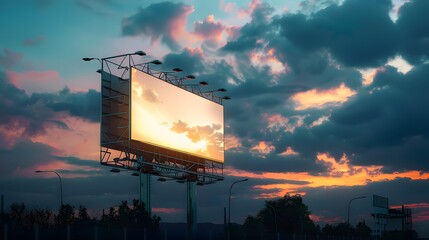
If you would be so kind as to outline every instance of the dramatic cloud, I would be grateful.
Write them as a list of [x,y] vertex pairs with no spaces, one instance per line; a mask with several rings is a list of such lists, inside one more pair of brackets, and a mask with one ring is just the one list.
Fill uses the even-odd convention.
[[[189,113],[177,119],[178,113],[153,122],[204,150],[215,146],[225,151],[224,181],[198,188],[199,221],[223,223],[223,207],[228,205],[228,190],[233,182],[245,178],[250,181],[234,186],[232,222],[242,223],[247,215],[254,215],[263,205],[265,200],[295,193],[302,194],[316,222],[334,224],[345,221],[344,211],[349,200],[343,196],[368,196],[353,203],[350,222],[354,224],[363,219],[371,223],[372,194],[389,197],[391,206],[406,205],[413,209],[413,226],[423,237],[428,237],[429,207],[427,150],[429,146],[428,78],[429,74],[429,27],[427,19],[429,4],[427,0],[352,0],[294,1],[202,2],[170,2],[146,3],[143,8],[130,12],[130,7],[116,1],[95,0],[70,5],[70,11],[77,14],[103,13],[91,15],[94,24],[114,26],[120,24],[121,37],[115,38],[118,28],[107,28],[95,33],[64,14],[67,32],[59,32],[56,27],[47,26],[27,5],[5,4],[6,8],[23,19],[34,18],[34,31],[28,35],[1,38],[0,63],[0,139],[1,178],[0,186],[9,201],[26,201],[37,206],[58,206],[53,195],[58,190],[49,175],[31,174],[35,168],[56,169],[65,175],[65,199],[74,205],[83,204],[101,213],[101,209],[139,196],[138,179],[130,177],[128,173],[111,174],[96,161],[99,153],[99,122],[100,93],[87,87],[76,93],[61,85],[64,77],[73,81],[74,86],[88,86],[86,67],[79,68],[79,75],[69,66],[78,66],[77,62],[82,56],[102,54],[106,56],[142,49],[153,59],[159,59],[164,63],[154,68],[169,72],[176,67],[183,69],[177,76],[195,75],[197,79],[188,79],[184,82],[220,97],[228,96],[232,99],[224,102],[224,137],[218,124],[193,122],[185,118],[208,109],[195,110],[174,93],[161,96],[162,88],[135,89],[133,96],[142,96],[157,113],[161,104],[172,99],[172,110],[177,111],[182,105]],[[164,221],[185,222],[186,202],[186,185],[170,181],[165,182],[153,181],[152,204],[154,211],[162,216]],[[143,132],[170,141],[167,147],[176,142],[172,137],[164,137],[158,129],[151,127]],[[42,9],[48,14],[59,12],[64,3],[58,1]],[[89,44],[68,45],[65,49],[63,40],[72,37]],[[3,26],[10,30],[19,29],[19,21]],[[41,52],[45,39],[49,39],[49,48]],[[206,81],[209,86],[198,86],[199,81]],[[60,62],[57,56],[58,51],[64,53]],[[228,92],[215,92],[224,87]],[[93,48],[87,55],[81,52]]]
[[205,44],[209,46],[210,47],[215,47],[222,42],[222,35],[225,29],[225,26],[221,23],[217,21],[213,15],[208,15],[207,18],[202,21],[197,21],[195,24],[195,28],[194,33],[200,38],[205,40]]
[[6,72],[7,75],[11,83],[13,83],[17,88],[24,89],[27,93],[40,92],[53,92],[58,90],[62,88],[63,83],[60,82],[60,75],[55,71],[52,70],[48,71],[39,72],[35,71],[21,72],[10,71]]
[[363,0],[349,0],[338,6],[332,5],[315,13],[308,17],[303,14],[288,14],[277,20],[273,23],[280,26],[280,34],[285,37],[302,50],[307,51],[315,51],[327,48],[339,62],[347,66],[366,67],[377,66],[386,62],[388,58],[394,56],[397,44],[398,35],[393,22],[389,16],[389,12],[392,6],[390,1],[385,0],[379,1]]
[[424,0],[415,0],[406,3],[400,8],[399,13],[399,17],[396,23],[397,23],[399,34],[399,38],[401,41],[400,48],[400,52],[404,57],[408,61],[414,64],[422,63],[429,60],[429,25],[428,21],[423,21],[426,17],[429,10],[429,2]]
[[7,68],[9,68],[17,63],[23,58],[23,54],[15,52],[9,49],[3,49],[3,53],[0,52],[0,66]]
[[[161,38],[161,41],[173,50],[178,50],[180,47],[178,43],[178,39],[182,33],[183,34],[187,15],[193,12],[193,7],[181,3],[164,2],[160,3],[156,3],[152,4],[146,8],[140,8],[137,13],[122,20],[122,34],[125,36],[131,36],[142,35],[151,37],[152,43]],[[164,17],[160,18],[158,14],[162,14]]]
[[0,96],[0,107],[2,111],[0,118],[0,123],[5,124],[16,129],[24,129],[24,133],[31,136],[44,132],[46,127],[50,126],[54,126],[62,128],[68,128],[61,120],[60,113],[64,112],[87,120],[96,122],[99,121],[100,103],[99,105],[100,97],[99,93],[94,90],[90,90],[86,93],[72,93],[67,87],[58,93],[35,93],[29,96],[27,93],[13,85],[5,74],[0,71],[0,90],[2,93]]

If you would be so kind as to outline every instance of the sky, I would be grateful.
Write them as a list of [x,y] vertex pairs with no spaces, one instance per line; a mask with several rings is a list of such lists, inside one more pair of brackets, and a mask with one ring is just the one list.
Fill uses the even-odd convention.
[[[429,144],[429,111],[427,107],[429,83],[429,22],[427,16],[429,1],[423,0],[343,0],[204,1],[200,0],[169,1],[69,0],[5,1],[0,9],[0,192],[4,196],[6,207],[15,202],[23,202],[31,208],[47,208],[56,210],[59,204],[57,175],[48,173],[35,173],[34,170],[56,170],[63,178],[64,202],[77,206],[84,204],[93,216],[99,216],[103,208],[119,205],[122,200],[131,200],[139,196],[138,179],[127,172],[113,174],[99,162],[100,76],[96,71],[100,67],[98,61],[82,62],[83,57],[105,57],[142,50],[148,54],[141,61],[161,60],[160,70],[168,71],[176,66],[209,84],[206,89],[226,88],[231,100],[224,102],[225,148],[224,181],[198,188],[198,222],[223,223],[223,208],[227,207],[229,186],[235,181],[245,178],[250,180],[235,185],[232,194],[231,221],[242,223],[248,215],[255,215],[267,200],[281,197],[287,194],[301,194],[315,221],[320,224],[346,222],[348,201],[354,197],[367,196],[352,203],[350,221],[352,225],[363,219],[371,226],[372,194],[388,197],[390,206],[404,205],[413,209],[413,227],[422,237],[429,237],[429,165],[427,159]],[[173,181],[159,182],[152,178],[152,210],[166,222],[186,222],[186,186]]]

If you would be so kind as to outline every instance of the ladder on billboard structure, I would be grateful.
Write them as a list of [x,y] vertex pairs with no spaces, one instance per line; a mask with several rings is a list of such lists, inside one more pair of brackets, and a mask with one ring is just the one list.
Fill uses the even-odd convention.
[[207,86],[208,82],[195,82],[195,76],[191,75],[181,76],[182,69],[175,68],[170,71],[159,71],[150,66],[162,64],[157,60],[139,62],[147,54],[142,51],[103,58],[82,58],[86,61],[98,60],[102,68],[96,71],[101,74],[101,99],[100,148],[100,164],[112,167],[112,172],[119,172],[120,169],[130,171],[135,175],[140,177],[140,200],[145,204],[147,212],[151,212],[150,194],[151,190],[151,176],[157,176],[161,179],[175,180],[181,183],[187,183],[187,235],[189,239],[195,238],[197,222],[196,185],[212,184],[223,180],[224,148],[224,114],[222,101],[230,99],[226,96],[220,97],[214,93],[227,91],[222,88],[209,91],[202,91],[199,86]]

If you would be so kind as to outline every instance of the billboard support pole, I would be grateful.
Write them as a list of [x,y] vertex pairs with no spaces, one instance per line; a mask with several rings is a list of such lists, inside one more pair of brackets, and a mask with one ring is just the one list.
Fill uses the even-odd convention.
[[145,205],[145,209],[150,215],[151,213],[151,175],[149,174],[140,172],[140,202],[143,202]]
[[197,238],[197,215],[196,186],[196,182],[194,181],[187,181],[187,240],[196,240]]

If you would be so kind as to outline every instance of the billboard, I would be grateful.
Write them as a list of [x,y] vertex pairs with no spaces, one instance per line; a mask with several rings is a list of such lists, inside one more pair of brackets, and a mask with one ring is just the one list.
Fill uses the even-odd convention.
[[171,150],[197,157],[221,163],[224,163],[224,123],[223,106],[186,90],[152,76],[132,67],[131,76],[131,119],[130,124],[131,136],[131,140],[139,142],[164,149]]
[[388,198],[376,195],[373,195],[373,206],[376,207],[387,209],[389,208],[389,205]]

